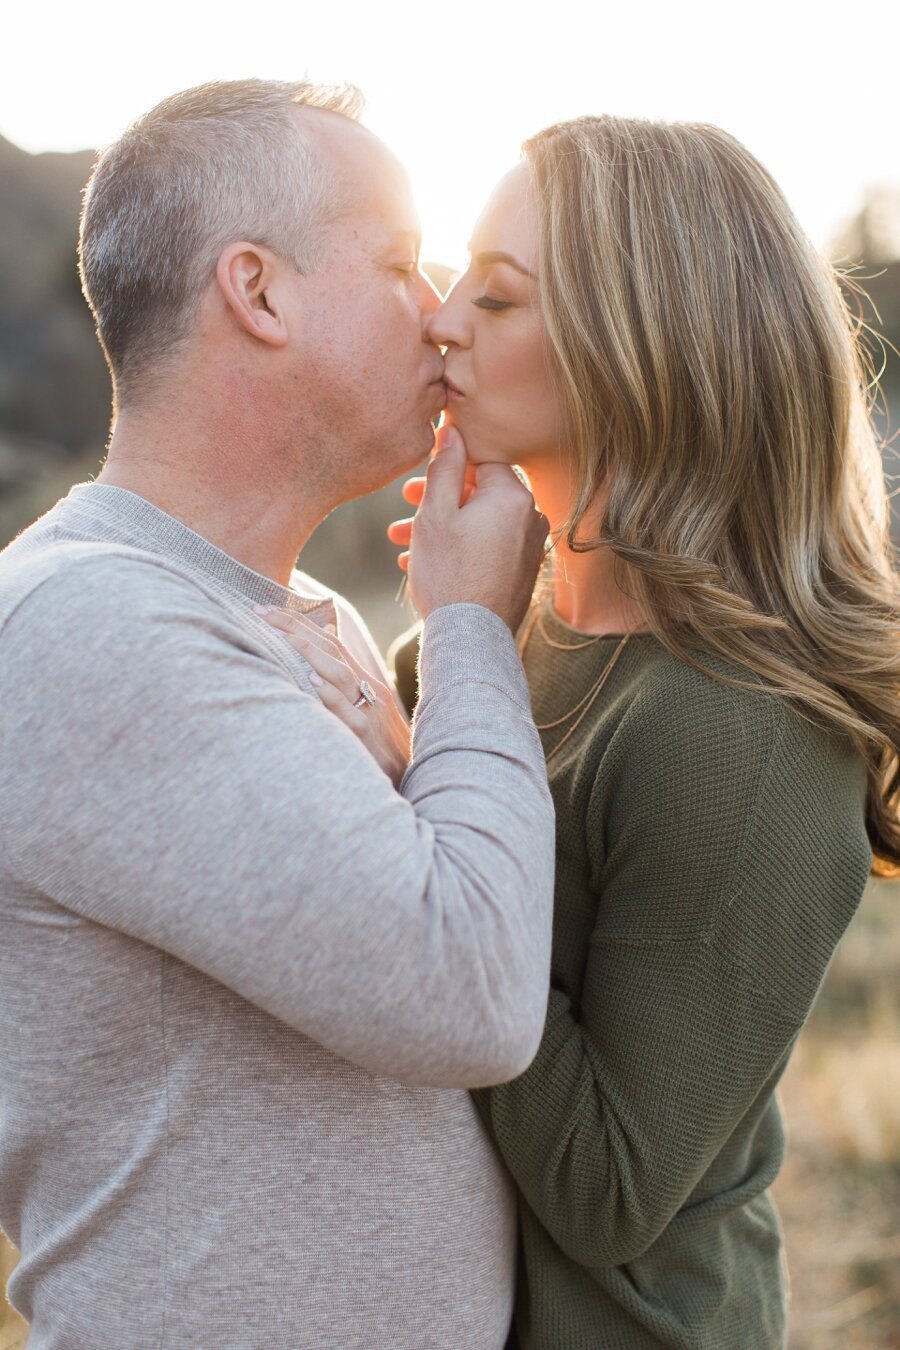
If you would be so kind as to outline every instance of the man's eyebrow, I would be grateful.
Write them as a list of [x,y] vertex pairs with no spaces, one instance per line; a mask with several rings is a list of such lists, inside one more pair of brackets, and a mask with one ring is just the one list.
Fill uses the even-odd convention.
[[391,246],[401,243],[410,243],[418,254],[421,248],[422,241],[422,237],[420,233],[414,230],[399,230],[391,236],[390,242]]
[[535,275],[511,254],[500,251],[489,251],[476,254],[474,261],[480,267],[486,267],[496,263],[504,263],[510,266],[528,278],[535,279]]

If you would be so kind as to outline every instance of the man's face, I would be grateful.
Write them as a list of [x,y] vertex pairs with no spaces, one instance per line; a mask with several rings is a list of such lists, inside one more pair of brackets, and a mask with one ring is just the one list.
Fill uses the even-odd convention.
[[335,501],[376,489],[420,462],[434,444],[431,420],[442,408],[446,399],[441,352],[426,336],[427,323],[440,298],[418,268],[419,226],[407,176],[395,157],[370,133],[340,117],[316,118],[314,146],[337,178],[349,208],[327,228],[316,270],[297,279],[291,328],[297,345],[297,399],[302,400],[304,428],[312,431],[321,450],[321,483],[333,489]]

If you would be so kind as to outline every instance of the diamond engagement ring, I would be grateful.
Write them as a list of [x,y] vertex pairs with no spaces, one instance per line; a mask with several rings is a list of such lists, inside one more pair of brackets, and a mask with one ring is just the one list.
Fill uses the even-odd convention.
[[359,696],[353,704],[354,708],[361,708],[365,706],[374,706],[377,701],[377,696],[375,691],[367,681],[363,680],[359,684]]

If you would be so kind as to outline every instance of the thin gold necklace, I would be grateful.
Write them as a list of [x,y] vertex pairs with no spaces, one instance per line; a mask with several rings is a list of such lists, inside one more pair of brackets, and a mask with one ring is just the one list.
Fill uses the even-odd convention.
[[[535,724],[539,732],[545,732],[559,727],[577,714],[575,721],[545,757],[547,764],[560,751],[581,723],[599,696],[631,635],[626,633],[605,665],[596,681],[578,703],[561,717],[547,724]],[[536,623],[547,644],[554,649],[566,651],[577,650],[593,645],[606,635],[597,635],[583,642],[572,644],[558,643],[549,637],[540,618],[542,604],[538,604],[533,611],[519,648],[519,657],[523,657]]]
[[561,643],[550,637],[545,627],[543,615],[543,605],[539,605],[536,610],[536,625],[545,643],[553,649],[567,651],[579,650],[596,644],[606,635],[602,634],[594,635],[583,641],[572,643]]

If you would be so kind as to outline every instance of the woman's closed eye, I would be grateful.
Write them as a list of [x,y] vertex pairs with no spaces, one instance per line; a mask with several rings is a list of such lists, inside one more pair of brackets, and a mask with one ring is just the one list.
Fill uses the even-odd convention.
[[497,299],[484,294],[473,299],[472,303],[476,306],[483,309],[493,311],[498,311],[506,309],[510,307],[513,302]]

